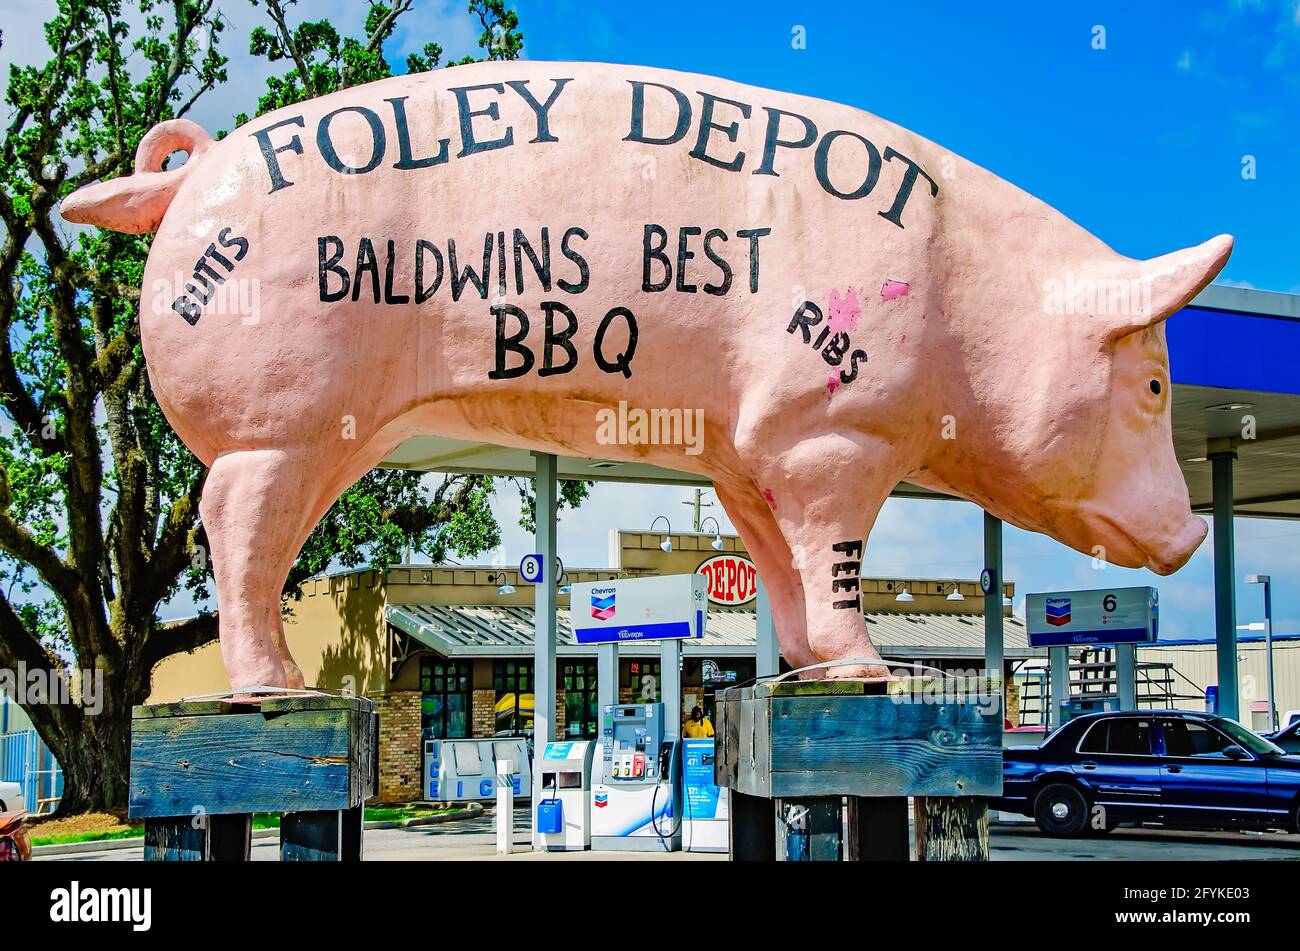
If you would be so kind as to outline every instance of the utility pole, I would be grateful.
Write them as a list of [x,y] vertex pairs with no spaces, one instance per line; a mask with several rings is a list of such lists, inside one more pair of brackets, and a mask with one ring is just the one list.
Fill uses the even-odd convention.
[[701,512],[702,508],[714,507],[714,503],[710,502],[702,502],[702,494],[704,490],[700,488],[695,488],[693,494],[693,501],[687,501],[682,503],[693,507],[693,532],[698,533],[702,532],[701,523]]
[[1253,574],[1246,577],[1247,584],[1259,584],[1263,586],[1265,620],[1264,620],[1268,706],[1269,731],[1278,730],[1277,709],[1275,698],[1273,653],[1271,586],[1271,579],[1269,575]]

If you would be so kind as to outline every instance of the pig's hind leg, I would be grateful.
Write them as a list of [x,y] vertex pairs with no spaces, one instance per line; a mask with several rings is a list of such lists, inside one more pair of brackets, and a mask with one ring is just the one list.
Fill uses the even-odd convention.
[[715,490],[726,512],[738,530],[768,594],[781,653],[792,667],[804,667],[818,662],[807,644],[804,596],[800,575],[795,569],[790,551],[768,504],[753,484],[736,488],[715,483]]
[[[859,657],[877,659],[880,655],[869,636],[860,598],[861,567],[871,523],[897,480],[880,475],[860,438],[833,434],[801,441],[775,459],[768,486],[775,518],[787,543],[802,584],[808,650],[817,662]],[[831,677],[885,676],[884,666],[858,664],[831,668],[825,673]]]
[[312,525],[306,523],[323,490],[321,470],[310,465],[301,449],[257,449],[224,453],[214,461],[204,486],[200,514],[211,552],[218,599],[221,650],[232,689],[258,685],[281,687],[302,687],[302,676],[285,646],[280,610],[282,587],[302,542]]

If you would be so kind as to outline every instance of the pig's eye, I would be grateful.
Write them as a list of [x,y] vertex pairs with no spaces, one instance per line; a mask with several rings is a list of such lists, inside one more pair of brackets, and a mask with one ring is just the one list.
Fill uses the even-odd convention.
[[1157,379],[1152,379],[1149,384],[1151,392],[1156,395],[1160,394],[1162,389],[1161,382]]

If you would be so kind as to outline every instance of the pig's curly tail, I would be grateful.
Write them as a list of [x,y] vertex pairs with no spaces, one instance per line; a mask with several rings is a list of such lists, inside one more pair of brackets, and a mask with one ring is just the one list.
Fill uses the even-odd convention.
[[[157,231],[169,206],[183,182],[214,143],[213,138],[202,127],[187,119],[171,119],[155,125],[141,140],[136,152],[134,174],[86,186],[66,197],[59,206],[62,217],[68,221],[87,224],[125,233],[138,234]],[[167,171],[161,170],[166,157],[176,151],[186,151],[189,157],[183,166]]]

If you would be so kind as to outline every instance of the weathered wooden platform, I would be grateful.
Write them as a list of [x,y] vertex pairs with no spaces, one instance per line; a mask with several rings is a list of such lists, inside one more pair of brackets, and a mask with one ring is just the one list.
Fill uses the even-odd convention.
[[800,796],[993,796],[1001,794],[1003,713],[996,695],[980,692],[981,684],[962,680],[946,690],[944,681],[916,678],[879,684],[858,680],[780,681],[728,689],[720,694],[715,725],[719,746],[715,768],[716,782],[743,793],[770,798]]
[[915,798],[918,858],[987,858],[987,797],[1001,795],[1003,714],[1000,690],[985,679],[912,677],[887,681],[843,680],[775,680],[721,691],[716,704],[716,782],[731,789],[732,858],[816,860],[838,858],[906,859],[909,798]]
[[191,701],[133,708],[129,816],[146,820],[146,858],[166,860],[247,859],[252,813],[282,813],[281,838],[284,861],[360,858],[362,804],[375,792],[377,777],[378,717],[374,703],[365,698],[308,693],[254,699]]

